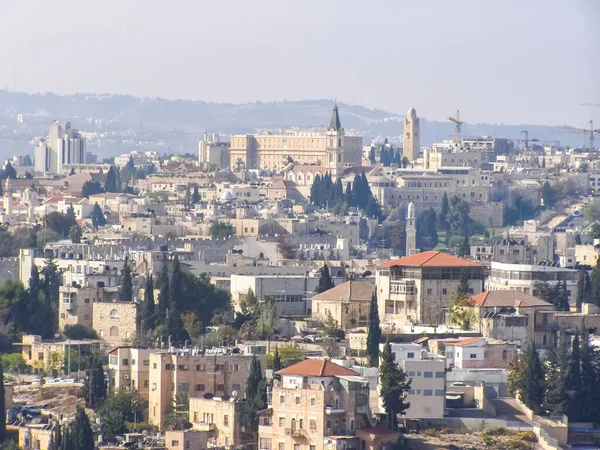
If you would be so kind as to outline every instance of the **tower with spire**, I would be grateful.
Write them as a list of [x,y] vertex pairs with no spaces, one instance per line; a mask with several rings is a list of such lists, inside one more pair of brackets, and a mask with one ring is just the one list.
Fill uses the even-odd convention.
[[344,155],[344,141],[345,133],[341,125],[337,103],[334,106],[330,124],[326,132],[326,158],[325,165],[326,169],[331,175],[333,181],[335,182],[337,178],[342,176],[344,163],[343,159]]
[[408,208],[406,219],[406,256],[409,256],[417,252],[416,247],[416,215],[414,203],[410,202]]

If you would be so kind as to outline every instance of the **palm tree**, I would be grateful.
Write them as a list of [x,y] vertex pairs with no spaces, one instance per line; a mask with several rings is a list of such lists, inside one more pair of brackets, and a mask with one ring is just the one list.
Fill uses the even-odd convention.
[[164,425],[166,430],[184,430],[190,426],[188,421],[189,411],[189,393],[185,392],[179,392],[175,397],[172,405],[168,406],[165,412],[165,421]]
[[68,234],[69,239],[70,238],[73,243],[77,243],[77,244],[81,242],[82,235],[83,233],[81,227],[77,224],[75,224],[70,227]]

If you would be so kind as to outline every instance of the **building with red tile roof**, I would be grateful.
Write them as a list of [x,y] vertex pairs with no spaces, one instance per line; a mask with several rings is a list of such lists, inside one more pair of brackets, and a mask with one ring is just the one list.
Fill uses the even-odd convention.
[[280,370],[275,374],[282,375],[296,375],[301,376],[324,377],[349,376],[358,376],[359,374],[352,370],[334,363],[327,359],[307,359],[298,363]]
[[487,266],[473,261],[437,251],[426,251],[380,264],[377,271],[376,282],[380,317],[383,322],[393,322],[402,325],[416,324],[437,325],[448,323],[449,319],[448,306],[457,290],[463,276],[468,280],[470,294],[478,294],[484,290],[484,280],[487,275]]

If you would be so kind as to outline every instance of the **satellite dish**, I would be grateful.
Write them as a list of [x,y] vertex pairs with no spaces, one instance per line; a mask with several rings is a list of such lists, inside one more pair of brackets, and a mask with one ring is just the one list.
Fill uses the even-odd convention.
[[203,397],[206,399],[211,399],[215,396],[211,393],[205,393]]
[[238,396],[238,392],[235,390],[233,390],[232,393],[232,397],[236,398]]
[[225,394],[226,395],[222,395],[221,399],[224,401],[228,401],[230,398],[230,396]]

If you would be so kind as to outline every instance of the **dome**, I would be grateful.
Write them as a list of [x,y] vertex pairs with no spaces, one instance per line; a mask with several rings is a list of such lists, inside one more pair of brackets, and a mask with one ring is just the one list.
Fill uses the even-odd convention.
[[230,191],[224,191],[220,198],[221,201],[232,201],[235,199]]
[[411,119],[415,119],[417,118],[417,114],[415,109],[414,108],[410,108],[407,113],[407,118]]

